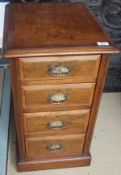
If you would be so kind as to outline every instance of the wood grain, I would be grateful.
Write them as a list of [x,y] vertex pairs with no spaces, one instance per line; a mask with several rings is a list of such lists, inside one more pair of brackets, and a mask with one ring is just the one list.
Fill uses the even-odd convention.
[[73,167],[88,166],[90,165],[91,157],[89,153],[88,155],[76,156],[68,156],[60,158],[49,159],[37,160],[39,159],[35,160],[31,160],[27,159],[22,161],[19,160],[17,165],[17,169],[19,172],[28,171],[43,170],[48,169],[52,169],[56,167],[56,169],[59,168],[69,168]]
[[[83,84],[73,84],[53,85],[29,86],[23,86],[21,87],[22,103],[23,112],[29,112],[46,111],[51,110],[49,111],[56,110],[67,110],[77,108],[75,109],[83,108],[87,108],[91,107],[94,92],[95,88],[95,84],[93,83],[85,83]],[[53,103],[49,101],[49,97],[59,93],[63,94],[67,96],[67,100],[65,100],[65,102],[58,104],[53,104]]]
[[14,116],[16,125],[17,137],[17,143],[18,155],[20,160],[24,159],[25,155],[25,146],[24,139],[23,130],[23,126],[21,118],[21,112],[20,97],[20,91],[19,89],[20,87],[18,83],[18,77],[14,76],[16,75],[16,65],[14,59],[11,59],[10,62],[10,70],[11,76],[12,90],[13,104],[14,112]]
[[[80,4],[64,3],[53,3],[27,4],[13,3],[7,6],[8,13],[6,15],[6,19],[7,17],[10,24],[6,29],[4,33],[4,53],[6,57],[27,56],[38,55],[43,54],[55,53],[51,50],[56,50],[56,53],[61,53],[67,51],[71,52],[75,51],[81,53],[85,51],[88,53],[91,51],[91,53],[101,52],[117,52],[117,50],[110,39],[107,34],[101,26],[89,11],[84,4],[78,3]],[[97,42],[108,42],[110,46],[103,46],[103,48],[97,45]]]
[[[18,70],[17,68],[19,75],[20,73],[20,81],[23,83],[27,81],[31,81],[29,82],[36,81],[42,81],[44,84],[47,80],[48,84],[52,82],[49,81],[53,80],[54,82],[57,80],[61,82],[59,83],[63,83],[68,81],[70,83],[74,83],[72,82],[76,80],[74,79],[78,79],[78,82],[95,82],[97,77],[98,70],[100,62],[100,55],[90,55],[86,56],[58,56],[49,57],[21,58],[17,60]],[[58,76],[54,75],[52,75],[49,73],[49,69],[50,67],[59,66],[59,65],[66,66],[64,67],[70,68],[71,72],[68,74]]]
[[[39,170],[39,169],[58,168],[81,166],[89,165],[91,160],[89,150],[92,138],[102,92],[110,54],[119,52],[107,34],[85,5],[81,3],[45,3],[33,4],[29,3],[25,4],[17,3],[12,3],[6,6],[3,52],[3,54],[6,58],[10,58],[10,63],[12,86],[12,92],[14,103],[14,109],[17,135],[18,155],[18,160],[17,165],[18,171]],[[65,77],[53,77],[48,72],[52,66],[56,66],[58,63],[65,64],[66,68],[71,66],[70,73]],[[59,125],[64,123],[67,128],[62,128],[57,131],[57,130],[50,131],[46,126],[54,126],[56,122],[60,121]],[[99,46],[97,42],[106,42],[107,45]],[[51,149],[56,149],[56,151],[50,153],[47,148]],[[61,99],[61,103],[56,102]]]
[[89,153],[89,150],[91,142],[93,136],[94,128],[96,122],[99,106],[101,100],[102,92],[104,87],[105,79],[108,67],[108,66],[110,59],[110,55],[103,55],[102,58],[99,72],[98,79],[96,86],[95,94],[94,96],[92,108],[91,112],[90,119],[87,132],[85,144],[84,151],[85,154]]
[[[65,111],[47,112],[29,113],[23,113],[24,127],[26,137],[30,137],[34,136],[34,137],[38,135],[41,136],[46,135],[44,136],[51,135],[64,135],[65,133],[68,134],[74,134],[85,133],[87,126],[89,118],[90,112],[90,110],[76,110],[72,111]],[[59,121],[63,123],[63,126],[61,127],[49,127],[49,123],[57,122],[58,121]]]
[[[50,137],[34,138],[27,138],[25,139],[26,149],[26,156],[30,159],[36,159],[41,158],[39,159],[49,158],[57,158],[67,156],[75,156],[82,155],[83,145],[84,147],[84,141],[85,135],[65,135],[63,136],[59,136],[61,137],[56,136]],[[48,147],[48,146],[53,145],[58,145],[58,144],[63,146],[63,148],[59,150],[54,151],[50,151]]]

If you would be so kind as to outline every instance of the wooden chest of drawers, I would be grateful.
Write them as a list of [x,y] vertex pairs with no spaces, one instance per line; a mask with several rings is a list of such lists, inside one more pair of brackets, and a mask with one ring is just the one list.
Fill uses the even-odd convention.
[[83,166],[90,164],[91,157],[89,151],[100,100],[110,56],[110,54],[118,52],[108,36],[89,11],[83,4],[74,4],[62,3],[57,4],[41,3],[39,4],[13,4],[7,5],[6,10],[4,34],[4,55],[6,58],[10,58],[10,63],[12,86],[12,91],[14,103],[14,109],[16,126],[18,150],[18,160],[17,165],[18,171],[38,170],[41,169],[66,167]]

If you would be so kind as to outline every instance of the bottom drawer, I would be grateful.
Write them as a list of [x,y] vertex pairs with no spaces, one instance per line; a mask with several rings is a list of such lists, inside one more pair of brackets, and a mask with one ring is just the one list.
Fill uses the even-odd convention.
[[70,135],[55,137],[36,138],[27,138],[25,139],[26,149],[26,155],[27,157],[32,159],[47,158],[56,158],[60,157],[67,156],[81,155],[83,151],[84,141],[85,135],[81,134],[82,135],[78,134],[80,135]]

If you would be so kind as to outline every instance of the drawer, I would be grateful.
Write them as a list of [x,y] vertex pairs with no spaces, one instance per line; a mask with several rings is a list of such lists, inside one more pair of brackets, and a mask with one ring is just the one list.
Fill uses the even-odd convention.
[[25,135],[27,136],[40,135],[55,135],[57,134],[62,135],[66,133],[67,134],[75,134],[84,133],[86,130],[88,123],[89,118],[90,110],[75,110],[73,111],[66,111],[48,112],[29,113],[25,113],[23,114],[24,126]]
[[88,108],[91,106],[94,92],[95,86],[95,84],[93,83],[87,83],[83,84],[72,84],[54,85],[50,85],[24,86],[21,87],[22,101],[22,103],[23,111],[28,112],[46,111],[51,110],[63,110],[68,109],[68,110],[76,108]]
[[85,136],[83,135],[65,135],[67,136],[55,137],[56,136],[52,137],[32,138],[27,138],[25,139],[26,149],[26,156],[31,159],[43,158],[56,158],[66,156],[72,156],[81,155],[83,152],[84,140]]
[[[49,80],[55,80],[53,81],[66,83],[65,82],[69,83],[73,83],[73,81],[78,82],[95,82],[96,80],[99,67],[100,59],[100,55],[92,55],[88,56],[59,56],[47,57],[23,58],[19,58],[17,61],[18,70],[20,75],[20,80],[24,82],[27,81],[31,81],[28,83],[32,83],[32,81],[40,81],[46,83],[48,83]],[[49,83],[49,85],[51,81],[50,81]]]

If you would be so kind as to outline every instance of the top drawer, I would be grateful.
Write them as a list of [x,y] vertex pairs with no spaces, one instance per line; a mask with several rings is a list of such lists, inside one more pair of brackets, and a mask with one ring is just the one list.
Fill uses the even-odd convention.
[[40,83],[44,82],[45,84],[47,81],[47,84],[49,80],[55,80],[48,83],[53,83],[56,79],[56,83],[60,82],[63,83],[72,83],[73,81],[78,82],[95,82],[96,80],[99,67],[100,59],[100,55],[91,55],[89,56],[61,56],[41,57],[21,58],[20,57],[17,61],[17,67],[20,75],[20,79],[23,83],[26,81],[35,81]]

